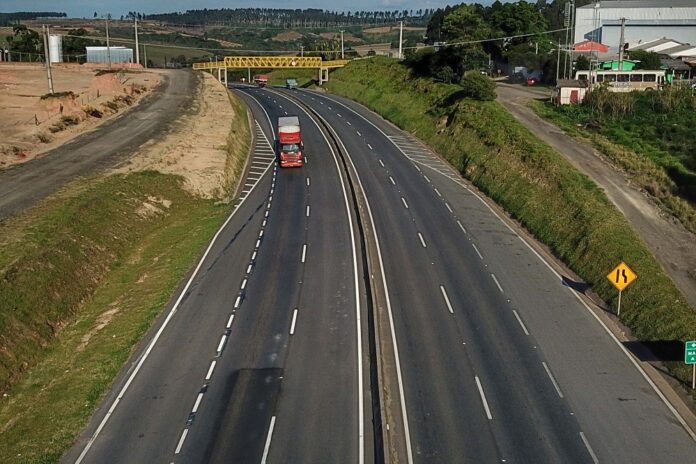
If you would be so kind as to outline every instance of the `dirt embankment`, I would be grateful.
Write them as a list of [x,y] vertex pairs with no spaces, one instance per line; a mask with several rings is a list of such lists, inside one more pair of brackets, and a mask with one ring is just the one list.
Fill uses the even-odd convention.
[[[244,114],[235,113],[225,86],[208,73],[201,73],[202,78],[198,88],[199,95],[192,108],[177,121],[169,132],[143,146],[118,172],[128,172],[146,170],[155,170],[163,173],[181,175],[185,180],[185,188],[196,195],[206,198],[226,198],[229,194],[230,181],[227,167],[228,155],[228,138],[232,125],[244,125],[248,124]],[[243,143],[240,141],[232,141],[229,143]]]
[[141,100],[161,79],[158,73],[137,70],[106,72],[84,66],[64,64],[54,65],[52,75],[55,95],[49,97],[46,71],[41,65],[0,64],[0,111],[3,115],[3,123],[0,127],[0,168],[24,162],[41,155],[105,121]]

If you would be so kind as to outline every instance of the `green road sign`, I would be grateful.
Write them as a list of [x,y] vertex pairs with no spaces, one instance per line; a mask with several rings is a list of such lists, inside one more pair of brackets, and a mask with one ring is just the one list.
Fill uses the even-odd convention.
[[685,364],[696,364],[696,341],[687,341],[685,344]]

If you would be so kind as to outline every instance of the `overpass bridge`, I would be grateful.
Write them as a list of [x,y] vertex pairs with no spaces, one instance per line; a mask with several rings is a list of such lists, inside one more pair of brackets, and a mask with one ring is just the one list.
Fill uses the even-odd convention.
[[273,56],[226,56],[223,60],[195,63],[193,65],[193,70],[208,70],[213,72],[217,69],[218,79],[227,85],[227,69],[248,69],[250,74],[252,68],[259,69],[317,69],[319,74],[318,78],[319,85],[328,80],[329,70],[345,66],[349,60],[329,60],[325,61],[320,57]]

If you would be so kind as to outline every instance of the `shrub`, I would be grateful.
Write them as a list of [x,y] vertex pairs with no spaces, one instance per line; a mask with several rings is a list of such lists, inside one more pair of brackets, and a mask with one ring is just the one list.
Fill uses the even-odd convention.
[[61,117],[61,123],[66,126],[76,125],[79,124],[80,120],[79,116],[73,115],[66,115]]
[[461,83],[464,96],[477,100],[488,101],[496,99],[495,82],[488,78],[488,77],[476,72],[466,74],[462,79]]
[[104,114],[99,110],[91,106],[87,106],[83,108],[83,110],[86,115],[97,118],[101,118]]

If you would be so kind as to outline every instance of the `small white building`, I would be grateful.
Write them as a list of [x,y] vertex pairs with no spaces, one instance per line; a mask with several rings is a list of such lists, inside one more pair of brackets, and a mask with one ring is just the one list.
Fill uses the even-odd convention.
[[556,104],[561,105],[578,104],[583,101],[588,90],[588,88],[585,82],[579,80],[559,79],[557,82],[556,89],[553,97]]

